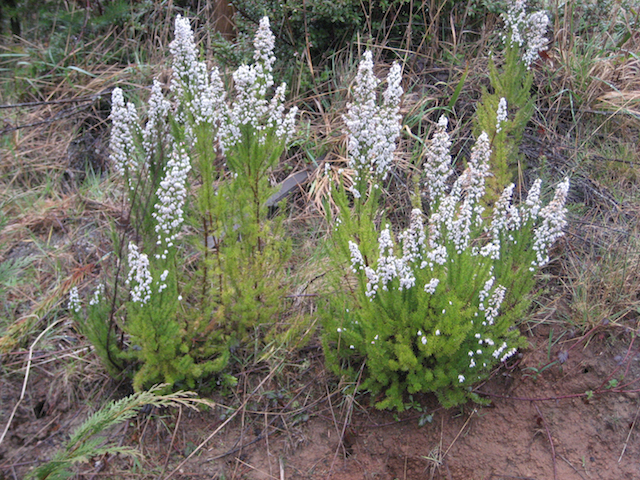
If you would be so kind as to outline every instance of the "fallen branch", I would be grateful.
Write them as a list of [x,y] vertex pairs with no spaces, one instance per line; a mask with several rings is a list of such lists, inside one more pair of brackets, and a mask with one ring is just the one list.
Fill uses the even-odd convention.
[[0,443],[1,445],[8,431],[19,406],[24,398],[29,377],[33,355],[33,352],[36,345],[45,334],[52,328],[63,320],[58,320],[50,325],[38,335],[38,336],[30,346],[28,359],[20,397],[16,403],[13,410],[10,415],[4,430],[0,439]]
[[538,406],[534,402],[534,406],[545,428],[551,449],[552,455],[553,464],[554,480],[557,480],[557,470],[556,457],[555,450],[552,438],[547,424]]

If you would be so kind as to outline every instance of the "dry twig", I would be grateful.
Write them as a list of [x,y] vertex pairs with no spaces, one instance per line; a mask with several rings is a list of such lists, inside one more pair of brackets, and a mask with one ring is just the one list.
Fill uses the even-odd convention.
[[630,437],[633,431],[638,418],[638,416],[640,413],[640,406],[639,406],[633,421],[629,430],[629,432],[627,436],[620,456],[618,460],[618,463],[620,463],[624,455],[630,439]]
[[552,455],[553,464],[554,480],[557,480],[557,471],[556,456],[555,449],[551,435],[547,423],[542,415],[540,410],[534,402],[534,407],[535,407],[540,419],[541,419],[546,431],[551,449]]
[[24,398],[31,368],[31,365],[34,349],[36,345],[45,334],[51,329],[63,320],[58,320],[50,325],[38,335],[38,336],[30,346],[29,352],[23,384],[20,396],[13,409],[10,415],[4,430],[0,439],[0,445],[3,442],[19,406]]

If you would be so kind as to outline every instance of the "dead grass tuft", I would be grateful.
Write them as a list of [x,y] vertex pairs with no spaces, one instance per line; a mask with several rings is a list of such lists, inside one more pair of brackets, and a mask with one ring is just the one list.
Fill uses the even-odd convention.
[[571,316],[569,320],[583,330],[587,330],[602,322],[625,326],[636,321],[640,310],[640,298],[636,287],[640,282],[640,232],[637,227],[638,217],[632,214],[627,215],[621,214],[616,217],[609,217],[609,224],[604,224],[601,219],[585,217],[578,222],[573,223],[568,233],[570,239],[561,261],[565,273],[564,286],[569,297]]

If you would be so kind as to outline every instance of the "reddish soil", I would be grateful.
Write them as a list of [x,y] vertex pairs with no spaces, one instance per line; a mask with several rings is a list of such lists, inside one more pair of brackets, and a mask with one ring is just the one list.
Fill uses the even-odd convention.
[[[524,354],[518,366],[510,371],[502,370],[480,390],[493,394],[491,406],[468,405],[462,410],[435,410],[431,423],[419,428],[415,412],[403,415],[398,422],[391,413],[357,409],[347,430],[343,449],[337,442],[343,424],[326,417],[314,418],[297,430],[297,440],[284,435],[277,439],[272,438],[269,447],[250,448],[245,453],[246,466],[244,473],[251,479],[279,478],[279,456],[285,457],[285,478],[352,480],[367,479],[548,479],[640,479],[640,446],[637,441],[636,417],[640,411],[638,393],[620,393],[634,389],[634,384],[624,385],[640,378],[640,356],[637,345],[629,349],[630,340],[597,333],[586,347],[576,339],[551,349],[549,362],[546,347],[549,337],[549,328],[539,328],[534,339],[541,347]],[[549,367],[536,377],[532,368],[540,369],[573,345],[566,363]],[[607,388],[611,379],[621,380],[614,388]],[[584,393],[590,390],[596,392],[590,399]]]
[[[222,423],[219,412],[183,413],[179,421],[175,412],[157,412],[111,432],[111,438],[142,445],[148,475],[135,474],[128,459],[112,459],[97,470],[95,464],[82,466],[80,478],[163,478],[179,466],[178,471],[169,478],[200,479],[330,479],[338,480],[383,479],[458,479],[462,480],[537,479],[591,479],[614,480],[640,478],[640,447],[637,436],[640,404],[635,381],[640,379],[640,346],[630,335],[608,325],[586,337],[555,341],[549,326],[540,325],[531,338],[532,346],[511,368],[502,368],[480,389],[492,403],[487,406],[469,404],[460,409],[441,410],[431,397],[421,399],[432,422],[419,427],[420,412],[413,410],[397,415],[368,408],[366,396],[351,402],[337,393],[319,400],[303,393],[298,397],[300,415],[252,414],[252,410],[264,410],[259,401],[217,434],[187,461],[186,457]],[[51,391],[47,376],[36,371],[6,440],[0,447],[0,479],[22,478],[30,466],[49,457],[88,412],[67,393],[48,400],[44,411],[38,409],[43,394]],[[17,376],[15,384],[2,379],[2,425],[19,395],[21,384]],[[544,367],[557,360],[560,352],[569,352],[565,363]],[[315,392],[323,389],[313,380]],[[166,460],[165,475],[159,475]],[[345,427],[346,413],[352,414]],[[300,384],[309,385],[304,377]]]

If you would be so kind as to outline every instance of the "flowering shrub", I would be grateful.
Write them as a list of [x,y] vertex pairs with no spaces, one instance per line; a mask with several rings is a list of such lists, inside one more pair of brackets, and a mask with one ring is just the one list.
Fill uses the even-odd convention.
[[254,41],[254,64],[240,67],[233,75],[236,94],[234,101],[226,111],[220,130],[220,143],[232,181],[223,183],[206,210],[201,213],[204,225],[209,217],[214,220],[208,231],[213,232],[215,247],[212,255],[207,255],[208,288],[213,298],[224,308],[229,324],[226,333],[231,342],[245,341],[248,332],[258,327],[267,328],[283,309],[284,285],[283,280],[284,264],[290,256],[291,247],[282,230],[282,217],[269,218],[268,200],[277,190],[269,184],[268,174],[278,161],[294,132],[296,106],[285,113],[284,104],[285,84],[278,85],[272,99],[266,99],[274,84],[272,70],[274,62],[274,37],[269,28],[269,19],[263,17]]
[[496,201],[503,188],[515,179],[525,166],[524,159],[519,150],[524,130],[534,111],[534,106],[531,91],[533,80],[531,66],[538,57],[538,53],[547,49],[545,35],[549,20],[546,12],[542,11],[526,14],[526,0],[514,0],[509,5],[506,13],[502,15],[505,25],[503,40],[505,44],[502,65],[499,70],[491,58],[489,64],[489,74],[492,92],[484,89],[481,101],[478,105],[475,132],[477,136],[486,131],[492,143],[492,154],[490,163],[493,175],[488,180],[488,202]]
[[[170,45],[172,72],[169,98],[164,97],[160,84],[154,81],[144,128],[132,103],[125,104],[123,92],[118,88],[113,91],[111,154],[114,169],[123,175],[136,238],[128,243],[128,254],[120,260],[127,265],[125,315],[121,322],[114,322],[115,307],[105,313],[118,298],[100,300],[106,295],[102,289],[88,307],[86,321],[78,320],[100,356],[114,369],[135,365],[134,387],[138,390],[149,384],[186,382],[190,388],[202,376],[223,371],[231,351],[281,311],[284,284],[282,272],[291,248],[283,238],[280,218],[269,218],[267,200],[274,193],[267,176],[280,157],[294,130],[296,108],[284,113],[285,84],[279,86],[271,98],[274,39],[266,16],[261,22],[254,43],[254,64],[241,66],[233,75],[236,96],[228,102],[220,73],[200,62],[189,21],[178,15],[175,24],[175,38]],[[202,253],[189,271],[182,267],[187,242],[197,245]],[[78,294],[75,290],[69,307],[79,317],[83,314]],[[114,345],[116,326],[127,334],[123,345]],[[218,149],[224,156],[227,164],[216,163]],[[111,295],[117,297],[118,275]]]
[[507,12],[502,15],[505,25],[507,31],[503,34],[503,39],[509,48],[524,48],[522,55],[522,60],[528,70],[535,59],[537,59],[539,52],[547,50],[547,45],[548,40],[545,37],[549,21],[547,14],[543,11],[539,11],[526,15],[527,0],[515,0],[508,7]]
[[[430,201],[428,216],[416,207],[405,230],[394,232],[379,207],[400,135],[401,66],[391,66],[383,92],[373,70],[372,52],[365,52],[355,80],[352,100],[343,119],[348,133],[348,166],[352,182],[334,185],[333,196],[338,214],[332,219],[335,271],[348,267],[348,276],[337,275],[336,293],[323,306],[323,341],[328,366],[335,372],[363,373],[361,388],[372,393],[378,407],[404,409],[404,393],[435,392],[446,407],[474,398],[471,385],[484,378],[496,363],[506,361],[524,343],[514,323],[527,309],[536,271],[549,261],[548,250],[563,232],[568,181],[561,182],[550,204],[542,206],[539,181],[535,182],[523,204],[512,204],[513,184],[497,191],[495,205],[488,211],[493,154],[504,161],[524,116],[517,100],[531,100],[518,82],[503,87],[517,92],[516,101],[507,95],[487,100],[479,111],[479,125],[491,124],[479,133],[463,174],[454,179],[446,117],[441,118],[425,157],[423,192]],[[104,360],[115,370],[133,366],[135,389],[157,382],[194,384],[202,376],[223,372],[233,349],[261,331],[282,311],[283,268],[290,255],[290,244],[283,237],[280,217],[269,218],[268,202],[275,192],[267,178],[294,132],[296,109],[284,112],[285,84],[273,89],[274,40],[267,17],[261,21],[254,43],[254,64],[242,66],[232,74],[236,95],[227,97],[219,71],[199,61],[189,22],[178,15],[171,47],[173,72],[168,99],[156,81],[153,86],[144,128],[134,106],[125,102],[122,90],[113,90],[111,157],[116,171],[123,174],[134,234],[120,260],[126,267],[126,297],[118,293],[118,273],[112,288],[101,288],[92,296],[82,328]],[[189,243],[201,253],[187,270],[180,262]],[[83,312],[78,291],[73,291],[69,308],[79,317]],[[526,62],[507,64],[526,72]]]
[[353,94],[354,102],[348,105],[348,112],[344,119],[349,133],[348,152],[349,150],[348,165],[355,173],[355,184],[350,191],[357,199],[366,193],[370,186],[377,191],[380,181],[386,178],[393,159],[395,144],[400,132],[400,116],[398,112],[400,98],[403,92],[401,86],[401,66],[396,63],[392,66],[387,78],[387,87],[384,91],[382,105],[376,105],[376,90],[380,82],[373,73],[372,51],[366,51],[359,65]]
[[[349,236],[355,232],[363,239],[370,239],[364,244],[371,244],[376,234],[374,222],[378,211],[382,183],[387,177],[392,165],[397,140],[401,130],[399,109],[400,101],[403,91],[401,85],[401,66],[396,63],[391,67],[386,80],[387,85],[383,93],[381,102],[377,102],[377,92],[380,82],[374,75],[372,55],[371,51],[366,51],[358,68],[353,93],[353,102],[349,103],[347,113],[343,118],[348,134],[348,166],[353,173],[353,182],[348,187],[342,183],[333,193],[333,199],[342,214],[334,221],[343,227],[336,230],[335,235],[342,237],[336,244],[341,251],[342,256],[349,255],[348,244]],[[349,205],[354,205],[351,211]]]
[[[334,222],[335,259],[339,268],[347,262],[352,278],[342,278],[337,292],[326,303],[323,318],[325,331],[323,339],[327,364],[336,373],[355,376],[362,370],[361,389],[372,394],[378,408],[404,409],[405,393],[434,392],[444,406],[452,406],[470,399],[479,400],[471,390],[472,385],[486,377],[495,364],[507,360],[524,343],[514,323],[527,307],[535,272],[549,261],[548,248],[561,236],[565,221],[565,200],[569,186],[568,179],[559,185],[552,201],[543,208],[540,198],[540,181],[535,183],[524,204],[512,204],[513,184],[503,191],[491,215],[486,214],[483,201],[490,172],[491,142],[486,132],[479,135],[463,173],[449,185],[453,172],[446,118],[441,117],[424,161],[425,191],[430,201],[429,218],[419,209],[414,209],[407,229],[395,235],[386,220],[376,229],[372,215],[357,225],[346,200],[346,189],[338,185],[335,197],[341,212]],[[366,163],[350,159],[357,171],[356,178],[363,177],[363,170],[373,176],[371,165],[385,164],[388,170],[399,127],[356,118],[374,109],[376,83],[359,74],[354,92],[361,92],[348,110],[349,151],[353,156],[360,138],[387,138],[386,149],[370,150]],[[370,57],[365,56],[360,69],[370,70]],[[507,119],[502,106],[498,115],[501,126]],[[379,163],[375,157],[377,151],[385,158]],[[356,103],[366,98],[366,109]],[[354,193],[355,210],[360,198]],[[375,170],[383,179],[386,172]],[[382,108],[391,108],[384,99]]]

